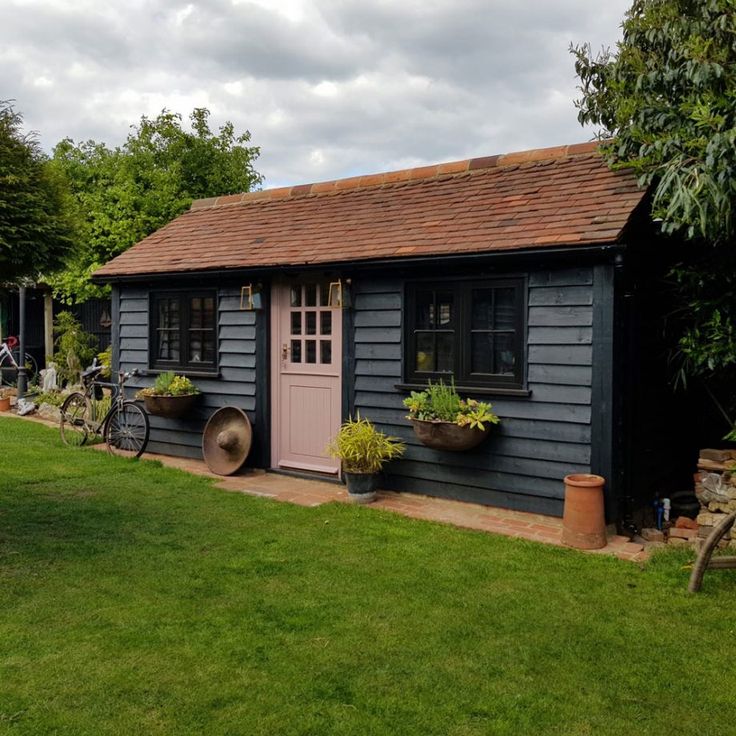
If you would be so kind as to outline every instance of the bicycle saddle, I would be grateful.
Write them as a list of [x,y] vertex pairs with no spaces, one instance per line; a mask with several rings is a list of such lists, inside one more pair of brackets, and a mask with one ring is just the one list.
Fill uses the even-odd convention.
[[89,379],[95,377],[101,373],[103,369],[103,366],[91,366],[81,372],[82,379]]

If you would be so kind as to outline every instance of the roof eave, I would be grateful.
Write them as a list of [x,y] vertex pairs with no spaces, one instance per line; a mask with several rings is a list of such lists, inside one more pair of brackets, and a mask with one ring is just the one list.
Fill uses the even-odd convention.
[[620,238],[592,244],[562,244],[558,246],[531,246],[523,248],[456,254],[428,255],[358,260],[354,259],[329,262],[269,265],[245,267],[221,267],[217,268],[134,273],[129,274],[93,275],[90,280],[97,284],[113,284],[159,280],[173,278],[190,278],[202,276],[236,276],[240,274],[261,274],[279,272],[342,270],[349,268],[364,270],[399,266],[403,267],[435,265],[440,262],[447,265],[459,265],[487,260],[510,259],[519,258],[526,259],[539,256],[554,257],[563,257],[572,255],[585,256],[606,253],[614,254],[625,249],[626,245]]

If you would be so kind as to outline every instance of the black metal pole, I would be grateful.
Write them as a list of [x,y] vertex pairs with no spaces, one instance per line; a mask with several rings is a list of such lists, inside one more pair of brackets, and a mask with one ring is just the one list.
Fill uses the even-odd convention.
[[26,288],[20,285],[19,290],[19,344],[18,371],[17,394],[18,398],[23,398],[27,388],[27,372],[25,362],[25,328],[26,306]]

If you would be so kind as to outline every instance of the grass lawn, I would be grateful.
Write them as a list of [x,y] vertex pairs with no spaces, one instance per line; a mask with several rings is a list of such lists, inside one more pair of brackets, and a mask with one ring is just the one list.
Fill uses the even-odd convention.
[[687,595],[686,554],[662,554],[643,570],[633,564],[409,519],[377,510],[334,504],[308,509],[217,490],[205,479],[160,466],[62,446],[56,432],[40,425],[0,418],[0,734],[207,734],[315,734],[519,735],[736,734],[736,573],[708,573],[702,595]]

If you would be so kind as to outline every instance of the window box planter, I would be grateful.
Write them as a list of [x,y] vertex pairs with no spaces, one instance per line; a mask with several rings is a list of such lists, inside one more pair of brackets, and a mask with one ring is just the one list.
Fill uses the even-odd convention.
[[482,430],[475,427],[461,426],[453,422],[418,420],[420,419],[410,419],[416,435],[422,444],[433,449],[451,451],[464,451],[472,449],[485,440],[491,431],[491,424]]
[[170,418],[181,418],[190,412],[194,405],[199,394],[189,394],[178,396],[159,396],[151,395],[143,397],[146,410],[149,414]]

